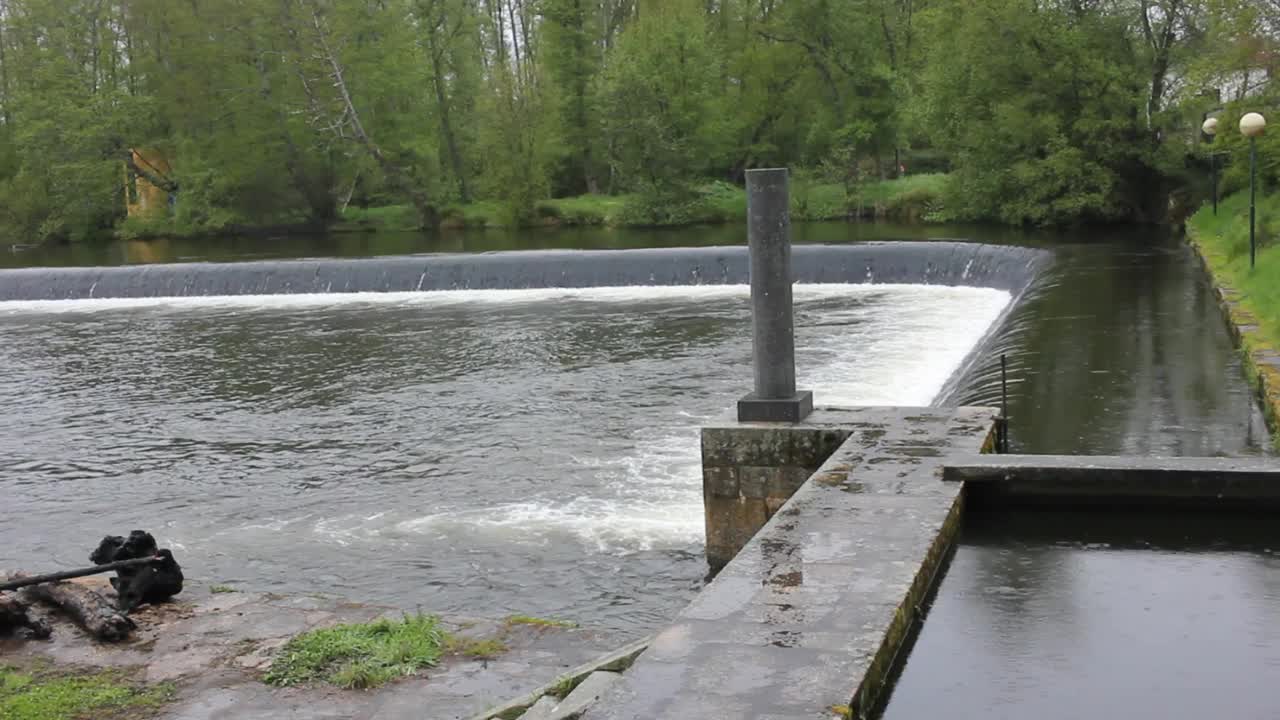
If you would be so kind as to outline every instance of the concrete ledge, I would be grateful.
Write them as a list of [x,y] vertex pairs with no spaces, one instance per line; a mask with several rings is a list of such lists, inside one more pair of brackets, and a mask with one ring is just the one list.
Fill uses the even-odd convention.
[[[0,300],[29,300],[318,293],[401,292],[440,290],[746,284],[749,279],[749,258],[746,246],[587,251],[529,251],[401,256],[356,259],[272,260],[225,263],[195,263],[110,267],[30,268],[0,270]],[[791,250],[794,280],[809,283],[907,283],[991,287],[1017,293],[1027,287],[1050,256],[1045,250],[932,240],[928,242],[882,242],[841,245],[797,245]]]
[[[826,429],[846,436],[835,451],[674,621],[657,636],[628,672],[585,716],[590,720],[720,720],[739,717],[795,720],[831,717],[835,708],[847,708],[858,718],[874,708],[929,591],[944,566],[964,509],[961,484],[941,482],[943,465],[989,448],[995,410],[976,408],[859,408],[815,410],[814,423],[837,422]],[[792,426],[743,426],[737,430],[768,431],[776,441],[802,429]],[[731,447],[704,443],[704,455],[729,460],[735,457]],[[762,440],[742,451],[753,461],[768,457]]]
[[976,504],[1052,504],[1056,509],[1076,505],[1100,505],[1129,508],[1182,506],[1203,510],[1246,509],[1272,510],[1280,506],[1280,461],[1272,459],[1001,455],[976,456],[945,466],[943,480],[964,483],[969,500]]

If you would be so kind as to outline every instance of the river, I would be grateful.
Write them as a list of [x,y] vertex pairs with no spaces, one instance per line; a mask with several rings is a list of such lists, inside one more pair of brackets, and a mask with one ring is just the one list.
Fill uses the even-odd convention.
[[[145,526],[178,547],[195,576],[255,589],[326,590],[413,607],[468,614],[530,613],[566,617],[630,638],[653,630],[687,602],[703,581],[696,427],[727,410],[750,382],[746,288],[680,289],[441,294],[435,297],[80,302],[55,306],[0,304],[3,417],[0,487],[6,498],[0,536],[0,567],[42,557],[78,565],[97,535]],[[884,713],[890,719],[946,713],[964,717],[1130,716],[1200,717],[1229,692],[1248,713],[1267,706],[1266,678],[1279,679],[1276,536],[1270,529],[1229,519],[973,515]],[[995,353],[1007,353],[1012,444],[1015,452],[1234,455],[1267,453],[1265,431],[1210,290],[1192,252],[1179,239],[1132,229],[1031,234],[1007,229],[825,224],[797,225],[796,242],[943,237],[1038,246],[1055,253],[1051,268],[991,341],[985,362],[942,400],[990,405],[1000,400]],[[928,403],[1008,299],[995,291],[883,286],[807,288],[797,292],[798,367],[820,402]],[[525,248],[663,247],[741,243],[742,228],[725,226],[658,231],[581,229],[225,241],[209,247],[173,242],[30,250],[3,257],[6,266],[246,259]]]

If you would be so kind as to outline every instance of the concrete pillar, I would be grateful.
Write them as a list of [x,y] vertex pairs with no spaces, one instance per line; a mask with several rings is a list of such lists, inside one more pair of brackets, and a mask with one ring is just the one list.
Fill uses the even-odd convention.
[[753,326],[754,391],[738,402],[738,421],[799,422],[813,410],[812,392],[796,390],[794,353],[794,341],[788,175],[787,168],[746,170],[749,251]]

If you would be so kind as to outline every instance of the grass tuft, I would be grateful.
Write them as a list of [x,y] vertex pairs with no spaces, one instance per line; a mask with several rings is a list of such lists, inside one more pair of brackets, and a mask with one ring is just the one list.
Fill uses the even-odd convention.
[[572,676],[563,676],[557,680],[555,684],[548,690],[548,694],[563,699],[572,692],[579,682],[575,680]]
[[577,628],[577,623],[570,621],[542,618],[524,615],[513,615],[506,618],[505,622],[509,625],[527,625],[544,627]]
[[7,720],[71,720],[88,717],[102,717],[108,712],[128,709],[138,711],[156,708],[173,698],[173,686],[166,684],[147,688],[131,684],[116,673],[106,672],[82,675],[67,675],[48,672],[23,672],[9,667],[0,667],[0,718]]
[[235,588],[227,585],[215,584],[210,587],[210,592],[214,594],[234,593],[237,592]]
[[495,638],[485,638],[479,639],[460,636],[451,636],[446,640],[445,649],[448,654],[465,656],[476,659],[492,659],[506,652],[508,648],[504,642]]
[[419,613],[396,621],[382,619],[368,623],[340,625],[311,631],[295,637],[287,643],[263,679],[270,685],[287,686],[317,681],[325,681],[344,688],[365,689],[379,686],[397,678],[413,674],[419,669],[436,665],[441,657],[447,638],[436,617]]

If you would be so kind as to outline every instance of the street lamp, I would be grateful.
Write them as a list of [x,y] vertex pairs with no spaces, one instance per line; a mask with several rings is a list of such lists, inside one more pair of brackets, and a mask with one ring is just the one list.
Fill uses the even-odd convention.
[[1265,118],[1260,113],[1252,112],[1244,115],[1239,122],[1239,127],[1242,134],[1249,139],[1250,145],[1250,268],[1254,268],[1255,258],[1256,172],[1256,139],[1263,134],[1266,124]]
[[[1212,199],[1213,213],[1216,217],[1218,206],[1218,182],[1216,158],[1217,154],[1210,149],[1212,185]],[[1209,117],[1202,123],[1202,131],[1207,138],[1211,145],[1217,132],[1218,122],[1217,117]]]

